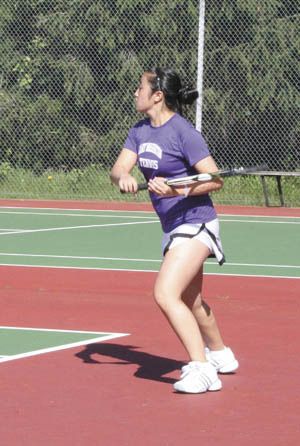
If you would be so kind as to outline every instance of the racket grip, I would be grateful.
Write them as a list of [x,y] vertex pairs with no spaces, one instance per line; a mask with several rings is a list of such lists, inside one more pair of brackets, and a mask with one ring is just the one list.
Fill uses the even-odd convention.
[[139,184],[138,185],[138,191],[143,190],[147,190],[148,188],[148,183],[141,183]]
[[[138,183],[138,189],[136,190],[140,191],[143,190],[147,190],[148,188],[148,183],[140,183],[139,185]],[[120,190],[120,193],[123,194],[127,193],[126,191]]]

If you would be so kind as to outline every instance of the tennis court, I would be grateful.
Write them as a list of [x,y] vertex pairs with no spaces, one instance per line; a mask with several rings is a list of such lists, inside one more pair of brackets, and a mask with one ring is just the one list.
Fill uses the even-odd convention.
[[206,277],[204,293],[218,317],[226,342],[235,350],[241,366],[236,374],[222,377],[223,390],[202,395],[180,395],[173,393],[172,387],[186,358],[185,353],[152,300],[152,288],[160,263],[160,224],[149,206],[141,204],[1,201],[0,256],[1,285],[0,290],[1,311],[0,322],[1,411],[2,423],[0,429],[3,444],[24,445],[134,445],[142,442],[147,445],[209,444],[253,445],[296,445],[300,438],[298,376],[300,362],[298,358],[300,277],[299,240],[300,209],[218,208],[227,263],[220,268],[214,260],[207,261],[205,268]]

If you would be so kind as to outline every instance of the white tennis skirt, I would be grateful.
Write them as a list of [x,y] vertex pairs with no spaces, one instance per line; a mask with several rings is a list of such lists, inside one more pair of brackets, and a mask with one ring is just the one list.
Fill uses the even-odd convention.
[[191,224],[183,224],[177,227],[172,231],[168,233],[164,233],[162,240],[162,249],[164,256],[168,250],[192,238],[199,240],[206,245],[209,249],[211,253],[210,257],[216,257],[217,261],[221,266],[225,261],[225,257],[223,251],[221,240],[219,234],[219,222],[217,218],[207,223]]

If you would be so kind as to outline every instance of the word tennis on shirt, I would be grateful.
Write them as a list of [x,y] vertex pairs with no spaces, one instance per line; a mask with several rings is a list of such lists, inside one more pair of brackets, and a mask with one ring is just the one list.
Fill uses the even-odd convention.
[[141,167],[154,169],[157,170],[158,168],[158,160],[154,160],[143,158],[139,158],[139,163]]

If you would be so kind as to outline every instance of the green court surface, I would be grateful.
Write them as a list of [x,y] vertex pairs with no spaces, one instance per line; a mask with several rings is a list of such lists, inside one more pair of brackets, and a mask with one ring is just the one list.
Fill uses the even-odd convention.
[[[131,211],[106,211],[18,208],[0,207],[1,221],[0,236],[1,240],[0,257],[0,264],[4,265],[73,268],[102,269],[145,271],[158,271],[161,260],[160,244],[161,230],[157,217],[153,212]],[[206,274],[219,274],[287,277],[300,278],[299,239],[300,217],[243,216],[236,215],[220,215],[221,235],[227,262],[221,267],[213,260],[206,261],[205,270]]]
[[45,329],[10,327],[2,326],[0,329],[0,362],[4,362],[12,360],[65,349],[87,344],[93,342],[99,342],[120,337],[126,335],[121,333],[107,333],[78,331]]

